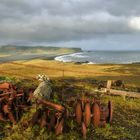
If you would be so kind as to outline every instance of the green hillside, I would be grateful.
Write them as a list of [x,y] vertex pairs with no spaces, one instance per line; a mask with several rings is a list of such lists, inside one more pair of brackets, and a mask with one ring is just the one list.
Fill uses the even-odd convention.
[[6,45],[4,46],[0,46],[0,55],[5,55],[20,54],[63,54],[67,53],[65,54],[70,53],[79,52],[82,50],[79,48],[71,48],[61,47],[45,46],[47,47],[43,46],[20,46],[10,45]]

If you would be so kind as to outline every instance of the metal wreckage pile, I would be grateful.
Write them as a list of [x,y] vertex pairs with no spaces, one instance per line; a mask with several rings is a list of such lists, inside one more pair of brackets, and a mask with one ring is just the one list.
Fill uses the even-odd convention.
[[[92,124],[95,128],[98,127],[105,127],[107,123],[111,123],[112,121],[112,102],[110,101],[109,100],[108,105],[104,105],[100,103],[100,100],[96,100],[94,97],[90,98],[81,98],[73,97],[65,101],[65,105],[58,104],[50,101],[49,98],[50,98],[51,88],[48,88],[49,80],[45,78],[40,77],[38,77],[42,79],[40,84],[35,91],[30,89],[19,89],[14,86],[10,83],[6,82],[0,84],[0,121],[9,121],[14,124],[16,124],[20,119],[25,111],[28,111],[32,106],[35,101],[37,106],[36,111],[33,115],[31,120],[29,120],[28,126],[33,126],[36,124],[40,125],[41,128],[46,127],[47,127],[49,131],[54,131],[56,135],[62,134],[65,129],[66,125],[66,121],[69,117],[77,122],[77,126],[80,126],[83,137],[84,138],[86,138],[87,128]],[[67,109],[70,107],[74,108],[71,110]],[[31,103],[31,100],[33,100],[33,103]],[[47,87],[46,89],[44,88]]]

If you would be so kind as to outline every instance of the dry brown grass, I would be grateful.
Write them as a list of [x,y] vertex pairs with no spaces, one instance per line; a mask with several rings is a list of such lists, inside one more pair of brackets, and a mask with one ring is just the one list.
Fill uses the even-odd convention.
[[96,64],[92,65],[82,64],[80,65],[72,63],[64,63],[51,60],[47,60],[35,59],[34,60],[22,61],[9,62],[1,64],[0,65],[0,75],[7,76],[11,76],[23,78],[33,78],[38,74],[45,74],[52,78],[55,77],[62,77],[63,75],[63,70],[64,72],[64,76],[67,77],[88,78],[92,78],[92,77],[100,80],[115,79],[120,79],[125,81],[126,83],[127,84],[133,86],[139,86],[140,84],[140,65],[138,64],[133,64],[121,65],[123,64],[118,65],[114,64],[115,65],[107,64]]

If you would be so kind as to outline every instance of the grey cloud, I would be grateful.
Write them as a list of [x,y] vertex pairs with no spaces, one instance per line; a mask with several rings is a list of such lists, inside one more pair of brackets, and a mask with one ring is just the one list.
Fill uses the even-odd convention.
[[25,42],[60,42],[78,40],[89,39],[100,38],[111,35],[128,34],[134,34],[138,32],[137,28],[133,28],[130,24],[130,19],[140,15],[140,8],[139,10],[140,0],[110,0],[112,1],[106,0],[0,0],[0,40],[7,40],[16,42],[20,41]]
[[22,38],[29,40],[35,40],[44,41],[42,40],[51,41],[71,40],[87,38],[91,38],[96,35],[103,34],[112,34],[125,33],[132,32],[132,31],[126,23],[127,19],[121,18],[108,17],[103,20],[98,13],[96,16],[84,17],[80,18],[74,17],[70,19],[69,18],[57,17],[46,16],[41,16],[35,17],[30,19],[26,18],[22,21],[17,21],[9,19],[4,21],[0,23],[1,28],[0,29],[1,34],[0,35],[1,38],[7,36],[14,39],[15,38],[19,39]]

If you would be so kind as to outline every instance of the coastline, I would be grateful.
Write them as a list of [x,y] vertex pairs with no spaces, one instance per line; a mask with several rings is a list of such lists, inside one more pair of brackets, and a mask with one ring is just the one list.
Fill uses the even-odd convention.
[[96,51],[84,51],[81,49],[75,49],[73,48],[72,52],[71,50],[64,53],[65,52],[61,53],[57,53],[59,52],[55,53],[55,51],[53,54],[37,53],[20,54],[10,55],[0,55],[0,63],[3,63],[15,61],[25,60],[25,61],[38,59],[47,60],[53,60],[59,62],[67,63],[71,63],[79,65],[81,64],[82,65],[87,65],[102,64],[106,64],[110,65],[117,64],[138,64],[139,66],[140,62],[140,61],[134,61],[130,62],[132,61],[125,62],[125,61],[123,62],[121,61],[117,63],[115,62],[113,63],[112,61],[111,63],[106,61],[107,62],[103,62],[103,63],[98,61],[97,63],[95,59],[94,63],[93,61],[89,61],[88,58],[90,56],[86,56],[86,58],[84,53],[90,53],[94,52],[95,56],[96,55]]
[[65,55],[73,54],[74,53],[79,53],[80,51],[75,52],[77,51],[75,49],[73,53],[69,52],[60,54],[49,54],[51,55],[47,54],[17,54],[13,55],[1,56],[0,59],[0,63],[4,63],[13,61],[28,60],[36,59],[49,60],[55,60],[56,57],[59,57]]
[[82,49],[80,48],[72,48],[62,47],[46,46],[21,46],[11,45],[8,45],[4,46],[0,46],[0,63],[4,63],[8,62],[22,60],[26,60],[39,59],[54,60],[55,58],[56,57],[62,55],[70,54],[80,52],[82,52]]
[[[56,56],[54,59],[55,60],[61,62],[67,63],[84,64],[91,64],[89,65],[94,64],[140,64],[140,57],[138,56],[135,59],[135,55],[135,54],[132,55],[132,59],[127,53],[127,50],[126,52],[122,52],[120,53],[125,53],[120,55],[119,56],[118,52],[113,52],[113,54],[116,53],[116,57],[112,57],[109,50],[107,53],[107,51],[103,52],[105,51],[81,51],[83,52],[78,52],[70,54]],[[127,55],[126,56],[126,57],[123,56]],[[138,55],[140,54],[136,54],[137,55]]]

